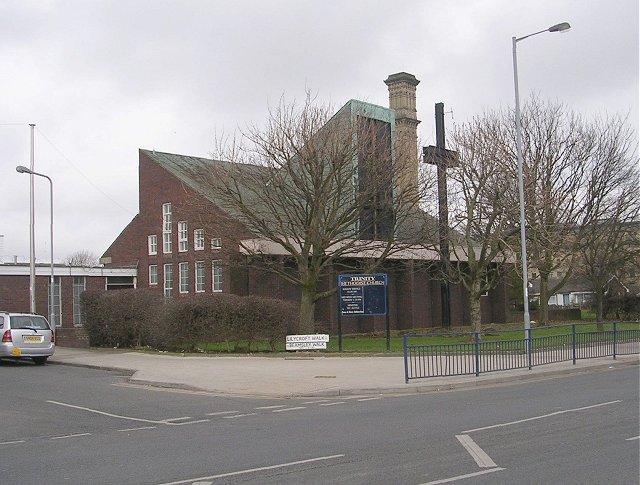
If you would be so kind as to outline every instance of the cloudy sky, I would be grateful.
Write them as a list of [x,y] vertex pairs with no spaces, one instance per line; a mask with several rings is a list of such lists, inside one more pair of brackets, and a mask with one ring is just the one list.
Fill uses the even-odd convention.
[[[446,124],[462,123],[488,109],[513,107],[512,36],[521,37],[567,20],[573,27],[567,34],[545,33],[517,44],[521,98],[536,93],[546,100],[560,101],[587,117],[615,114],[628,115],[631,125],[638,131],[638,0],[395,0],[180,0],[2,0],[0,8],[0,258],[29,260],[29,176],[15,172],[16,165],[30,165],[30,122],[35,124],[35,171],[50,175],[54,181],[55,233],[55,260],[60,260],[77,251],[90,251],[99,257],[138,211],[138,148],[206,157],[213,151],[213,134],[264,121],[269,105],[276,105],[282,95],[299,100],[309,88],[337,109],[352,97],[387,106],[389,93],[383,81],[390,74],[406,70],[419,78],[418,97],[419,135],[423,144],[434,144],[434,103],[445,102]],[[36,177],[36,258],[49,262],[49,186],[47,180]]]

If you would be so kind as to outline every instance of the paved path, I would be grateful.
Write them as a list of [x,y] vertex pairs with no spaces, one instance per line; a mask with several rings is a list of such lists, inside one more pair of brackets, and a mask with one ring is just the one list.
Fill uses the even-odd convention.
[[531,370],[523,369],[482,374],[478,377],[472,376],[443,377],[412,380],[406,385],[404,381],[404,365],[402,356],[335,356],[291,354],[265,357],[247,356],[172,355],[161,353],[155,354],[121,350],[58,348],[49,363],[121,370],[129,374],[131,383],[205,391],[222,395],[271,397],[324,396],[428,392],[498,384],[516,380],[539,379],[560,375],[593,371],[627,365],[639,365],[639,355],[619,356],[615,361],[610,357],[577,361],[575,366],[570,362],[535,367]]

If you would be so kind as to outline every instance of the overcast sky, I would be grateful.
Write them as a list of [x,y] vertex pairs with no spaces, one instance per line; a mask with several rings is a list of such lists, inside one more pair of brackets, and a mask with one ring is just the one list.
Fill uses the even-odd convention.
[[[514,106],[511,36],[521,37],[567,20],[573,28],[567,33],[545,33],[518,43],[520,92],[523,100],[533,92],[546,100],[559,101],[587,117],[610,114],[628,115],[632,127],[638,131],[638,0],[394,0],[181,0],[3,0],[0,4],[0,246],[0,255],[5,262],[14,256],[29,261],[29,176],[15,172],[16,165],[30,166],[30,122],[35,124],[35,170],[54,179],[55,259],[60,260],[79,250],[101,255],[138,211],[138,148],[205,157],[212,155],[214,134],[264,121],[268,106],[277,104],[281,96],[300,99],[307,88],[317,93],[320,100],[338,108],[353,97],[388,107],[387,75],[402,71],[412,73],[421,81],[417,89],[420,143],[434,144],[434,103],[445,103],[446,124],[462,123],[487,110]],[[49,262],[49,183],[36,177],[36,259]]]

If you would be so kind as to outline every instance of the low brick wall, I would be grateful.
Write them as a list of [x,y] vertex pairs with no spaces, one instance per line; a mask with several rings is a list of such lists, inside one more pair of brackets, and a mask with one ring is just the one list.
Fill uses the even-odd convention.
[[56,345],[62,347],[85,348],[89,348],[89,339],[83,327],[65,328],[60,327],[56,329]]

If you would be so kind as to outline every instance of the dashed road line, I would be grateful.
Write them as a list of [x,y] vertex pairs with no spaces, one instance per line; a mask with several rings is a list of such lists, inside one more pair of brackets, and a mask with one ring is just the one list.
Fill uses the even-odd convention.
[[129,428],[116,430],[119,432],[128,432],[146,430],[153,429],[157,429],[157,426],[144,426],[146,427]]
[[232,411],[223,411],[210,413],[206,413],[207,416],[217,416],[231,414],[236,414],[240,411],[234,410],[230,410]]
[[90,433],[79,433],[77,434],[73,434],[60,436],[49,438],[52,440],[56,440],[73,438],[85,436],[89,436],[92,434]]
[[247,413],[245,414],[240,414],[225,416],[221,417],[224,419],[234,419],[244,417],[257,415],[257,413]]
[[26,443],[26,440],[16,440],[12,441],[0,442],[0,445],[8,445],[17,444]]
[[624,440],[628,441],[639,440],[640,438],[640,436],[634,436],[636,437],[631,437]]
[[317,404],[331,401],[327,399],[323,399],[321,400],[308,401],[301,403],[304,404]]
[[265,410],[281,408],[287,407],[284,405],[273,405],[271,406],[263,406],[254,408],[254,409],[259,410]]
[[304,406],[298,406],[296,407],[291,407],[287,408],[277,409],[272,410],[273,413],[276,413],[285,412],[298,410],[305,409],[307,408]]
[[499,471],[505,470],[505,468],[499,467],[485,470],[477,472],[444,479],[428,482],[420,485],[436,485],[453,482],[482,475]]
[[368,401],[379,400],[382,398],[378,397],[370,397],[368,398],[360,398],[356,400],[359,402],[363,402]]
[[339,402],[335,402],[323,403],[319,404],[319,406],[332,406],[336,405],[345,404],[345,401],[337,401]]

